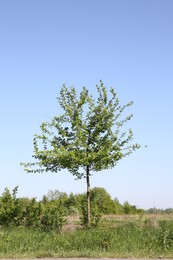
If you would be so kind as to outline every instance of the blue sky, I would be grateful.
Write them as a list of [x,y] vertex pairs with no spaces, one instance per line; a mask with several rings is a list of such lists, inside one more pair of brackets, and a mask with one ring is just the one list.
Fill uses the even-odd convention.
[[77,181],[66,171],[56,174],[51,173],[39,174],[26,174],[19,164],[22,160],[27,162],[31,160],[33,148],[33,135],[39,132],[39,126],[44,121],[49,121],[51,117],[59,113],[59,107],[56,99],[63,84],[69,86],[73,85],[80,91],[84,85],[93,93],[101,78],[107,87],[114,86],[122,105],[130,100],[134,100],[134,105],[130,111],[135,115],[129,125],[134,131],[135,140],[143,146],[148,145],[146,149],[142,148],[131,156],[121,161],[114,169],[95,174],[91,179],[91,186],[104,187],[113,198],[117,197],[121,203],[127,200],[138,207],[147,208],[153,207],[164,208],[173,207],[173,188],[172,152],[173,140],[172,136],[173,128],[173,101],[173,46],[173,0],[167,0],[49,0],[14,0],[0,0],[0,100],[1,122],[0,134],[1,156],[0,181],[0,194],[7,186],[10,190],[19,185],[19,196],[35,197],[39,199],[50,190],[57,189],[61,191],[79,193],[84,192],[86,188],[85,180]]

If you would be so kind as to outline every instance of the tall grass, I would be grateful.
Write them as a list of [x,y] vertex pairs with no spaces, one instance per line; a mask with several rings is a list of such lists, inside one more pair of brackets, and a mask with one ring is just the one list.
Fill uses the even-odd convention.
[[119,257],[123,258],[128,257],[139,258],[137,257],[148,258],[169,257],[173,257],[173,220],[166,220],[158,221],[157,225],[153,225],[151,221],[131,222],[120,223],[121,225],[105,227],[105,225],[96,228],[84,229],[79,229],[75,231],[59,234],[55,232],[46,232],[23,228],[12,228],[0,229],[0,258],[23,258],[56,257]]

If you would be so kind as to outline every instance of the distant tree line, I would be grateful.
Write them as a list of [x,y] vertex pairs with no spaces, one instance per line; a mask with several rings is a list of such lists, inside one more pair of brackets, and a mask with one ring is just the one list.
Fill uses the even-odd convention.
[[173,208],[160,209],[155,207],[151,208],[147,209],[149,210],[145,210],[145,213],[150,214],[173,214]]
[[[62,228],[66,220],[66,216],[73,215],[79,215],[81,218],[81,224],[87,224],[86,199],[86,193],[78,194],[70,193],[68,196],[65,192],[61,192],[57,190],[53,191],[49,191],[47,195],[44,195],[42,199],[38,202],[36,198],[17,198],[18,187],[16,187],[11,191],[6,187],[4,191],[0,197],[0,226],[21,226],[33,228],[38,228],[46,231],[53,230],[61,231]],[[90,197],[91,201],[91,223],[96,226],[102,215],[111,214],[138,214],[143,212],[143,210],[139,209],[135,206],[131,205],[127,202],[120,204],[117,198],[113,199],[104,188],[94,187],[96,188],[91,189],[91,193]]]

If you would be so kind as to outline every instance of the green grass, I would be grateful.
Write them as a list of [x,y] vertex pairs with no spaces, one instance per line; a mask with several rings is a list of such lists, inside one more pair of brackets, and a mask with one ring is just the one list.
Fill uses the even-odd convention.
[[107,227],[104,225],[97,228],[83,229],[79,229],[75,231],[59,234],[55,232],[47,232],[49,233],[23,228],[0,228],[0,258],[30,258],[53,257],[119,257],[124,258],[128,257],[135,258],[158,258],[160,257],[169,258],[173,257],[173,220],[158,220],[157,225],[153,225],[148,219],[147,221],[127,222],[120,224],[122,225],[112,226],[108,225]]

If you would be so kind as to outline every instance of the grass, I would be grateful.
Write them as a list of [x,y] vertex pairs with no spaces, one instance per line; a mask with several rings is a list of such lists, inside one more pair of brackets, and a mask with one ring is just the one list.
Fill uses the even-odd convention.
[[169,258],[173,257],[173,219],[159,219],[158,217],[155,223],[152,218],[139,217],[131,218],[124,218],[118,219],[103,219],[98,228],[81,229],[65,232],[61,234],[54,232],[43,232],[36,230],[21,228],[0,228],[0,258],[30,258],[53,257],[110,257],[125,258],[129,257],[134,258]]

